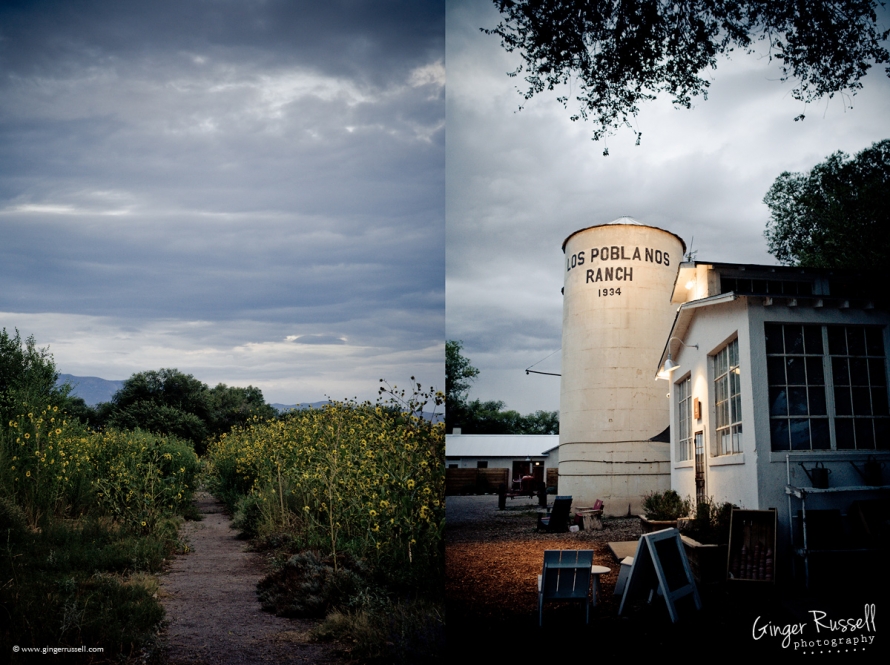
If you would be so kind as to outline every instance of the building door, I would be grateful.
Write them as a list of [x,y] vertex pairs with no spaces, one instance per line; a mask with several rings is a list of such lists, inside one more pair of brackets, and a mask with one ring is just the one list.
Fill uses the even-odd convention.
[[703,432],[700,431],[695,433],[694,437],[695,457],[695,473],[696,501],[697,506],[707,499],[705,472],[705,456],[703,436]]
[[530,470],[531,464],[527,461],[513,461],[512,467],[513,481],[520,480],[524,477],[530,475]]

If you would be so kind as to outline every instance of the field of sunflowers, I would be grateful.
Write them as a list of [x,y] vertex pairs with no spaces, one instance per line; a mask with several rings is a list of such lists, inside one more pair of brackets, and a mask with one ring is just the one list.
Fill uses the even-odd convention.
[[[384,384],[383,399],[375,403],[339,402],[269,418],[255,417],[210,441],[202,460],[190,442],[141,430],[91,429],[49,402],[18,400],[0,431],[0,613],[11,619],[0,631],[0,647],[6,654],[14,644],[105,645],[107,653],[95,663],[158,653],[157,631],[162,615],[154,575],[173,552],[188,550],[178,539],[178,527],[193,511],[193,491],[202,482],[232,509],[236,525],[275,563],[259,594],[266,608],[284,614],[324,619],[317,636],[343,639],[358,644],[353,655],[391,662],[433,661],[444,652],[444,612],[442,602],[444,575],[444,426],[422,412],[426,404],[441,405],[441,393],[397,392]],[[396,643],[402,653],[390,653]]]
[[7,655],[17,647],[102,645],[105,651],[91,661],[108,662],[152,652],[163,611],[156,597],[157,583],[152,574],[160,570],[165,558],[179,547],[177,532],[181,516],[191,510],[192,498],[200,463],[191,445],[178,439],[137,431],[92,431],[75,419],[69,419],[57,405],[21,400],[13,405],[13,416],[0,427],[0,616],[0,650]]
[[320,409],[306,409],[275,420],[256,420],[225,435],[209,447],[208,456],[213,491],[243,516],[240,522],[252,537],[285,531],[300,539],[305,547],[321,550],[336,558],[339,552],[367,560],[405,581],[418,583],[439,575],[444,524],[444,423],[434,424],[416,414],[372,404],[332,403]]
[[321,408],[291,412],[276,419],[255,419],[220,437],[209,446],[206,457],[209,487],[235,513],[235,525],[251,538],[256,548],[266,550],[274,563],[272,572],[260,584],[260,598],[265,608],[283,615],[324,619],[315,637],[334,638],[353,644],[352,655],[373,662],[438,662],[444,659],[444,425],[422,412],[426,404],[442,405],[441,393],[422,393],[418,384],[410,397],[387,386],[381,391],[388,399],[377,403],[335,402]]

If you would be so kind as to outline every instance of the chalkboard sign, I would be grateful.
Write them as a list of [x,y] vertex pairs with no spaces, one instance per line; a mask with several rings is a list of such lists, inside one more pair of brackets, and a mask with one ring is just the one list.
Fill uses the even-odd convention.
[[701,602],[678,530],[674,529],[667,529],[644,535],[639,541],[631,570],[618,612],[621,616],[627,602],[633,598],[648,595],[649,601],[656,589],[664,597],[672,622],[679,621],[678,601],[685,605],[691,596],[696,609],[701,609]]

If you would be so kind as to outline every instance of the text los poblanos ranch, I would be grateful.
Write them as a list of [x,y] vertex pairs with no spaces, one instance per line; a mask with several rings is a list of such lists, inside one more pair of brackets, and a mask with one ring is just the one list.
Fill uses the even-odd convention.
[[769,622],[762,623],[759,615],[752,625],[753,640],[759,640],[764,637],[782,637],[781,647],[787,648],[793,644],[795,650],[814,647],[863,646],[871,645],[875,637],[875,604],[866,604],[863,617],[833,619],[829,618],[826,612],[814,610],[810,611],[815,632],[806,630],[809,624],[804,622],[780,625]]
[[590,283],[614,281],[633,281],[633,266],[621,266],[605,265],[595,266],[596,263],[603,264],[610,264],[615,261],[650,263],[666,266],[670,266],[670,257],[668,252],[653,248],[645,247],[630,247],[613,245],[596,248],[591,248],[588,252],[584,250],[566,257],[566,272],[589,265],[586,269],[585,283]]

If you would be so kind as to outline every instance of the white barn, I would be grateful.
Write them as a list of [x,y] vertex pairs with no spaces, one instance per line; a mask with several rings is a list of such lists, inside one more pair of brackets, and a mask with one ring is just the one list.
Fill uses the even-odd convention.
[[518,479],[527,475],[533,475],[537,481],[546,481],[548,468],[557,468],[559,435],[471,434],[461,434],[460,429],[455,428],[455,433],[446,435],[446,468],[506,468],[510,470],[510,479]]

